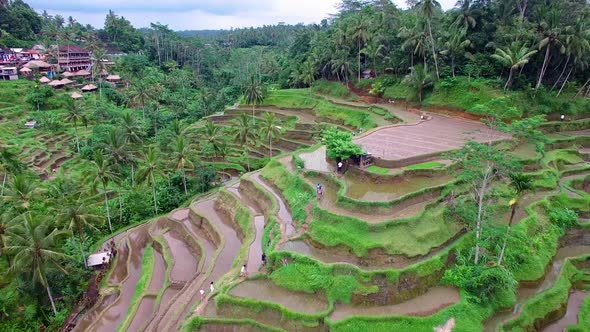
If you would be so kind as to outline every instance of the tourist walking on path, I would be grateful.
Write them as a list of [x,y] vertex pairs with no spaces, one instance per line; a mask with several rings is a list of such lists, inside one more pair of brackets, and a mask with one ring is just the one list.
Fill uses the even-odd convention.
[[203,289],[199,289],[201,290],[199,291],[201,296],[201,301],[203,301],[205,297],[205,291]]
[[342,169],[343,165],[342,161],[339,161],[337,165],[337,171],[340,175],[342,173]]
[[241,277],[245,277],[246,275],[246,265],[244,265],[241,267],[240,276]]
[[213,293],[215,289],[214,290],[214,285],[212,281],[210,284],[210,293]]

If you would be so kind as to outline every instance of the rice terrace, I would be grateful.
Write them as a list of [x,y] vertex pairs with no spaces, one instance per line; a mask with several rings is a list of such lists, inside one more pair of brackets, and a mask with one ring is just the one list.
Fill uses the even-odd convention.
[[175,4],[112,3],[88,5],[15,0],[0,3],[0,331],[153,331],[407,331],[411,332],[590,331],[590,4],[582,0],[540,1],[440,1],[306,0],[296,3],[272,0],[247,5],[231,0],[216,5],[178,0]]

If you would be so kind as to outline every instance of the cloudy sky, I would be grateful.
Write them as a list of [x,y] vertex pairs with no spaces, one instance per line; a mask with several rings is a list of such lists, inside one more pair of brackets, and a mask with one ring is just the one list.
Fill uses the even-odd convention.
[[[65,17],[72,16],[79,22],[83,24],[90,24],[98,28],[103,27],[106,14],[110,8],[118,15],[124,16],[136,27],[148,27],[150,22],[160,22],[175,30],[208,29],[227,29],[231,28],[257,26],[282,22],[294,24],[299,23],[318,23],[330,14],[336,11],[335,6],[340,0],[187,0],[24,0],[40,13],[44,10],[53,15],[59,14]],[[444,9],[449,9],[455,4],[457,0],[438,0]],[[405,0],[393,0],[400,7],[405,7]]]

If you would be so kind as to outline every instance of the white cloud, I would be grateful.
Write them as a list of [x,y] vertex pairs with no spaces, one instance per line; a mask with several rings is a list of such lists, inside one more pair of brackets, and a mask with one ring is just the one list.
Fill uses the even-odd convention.
[[[168,25],[171,29],[178,30],[205,29],[224,29],[275,24],[279,22],[284,22],[292,24],[303,23],[318,23],[323,19],[336,12],[336,6],[341,0],[210,0],[206,1],[198,0],[167,0],[163,1],[149,0],[80,0],[76,5],[67,0],[30,0],[31,6],[38,11],[47,10],[51,15],[59,14],[65,17],[72,16],[79,22],[83,24],[90,24],[98,28],[103,27],[106,14],[110,8],[118,15],[123,16],[130,21],[136,27],[148,27],[151,22],[158,22]],[[438,0],[445,10],[453,7],[457,0]],[[405,0],[393,0],[399,8],[405,8]]]

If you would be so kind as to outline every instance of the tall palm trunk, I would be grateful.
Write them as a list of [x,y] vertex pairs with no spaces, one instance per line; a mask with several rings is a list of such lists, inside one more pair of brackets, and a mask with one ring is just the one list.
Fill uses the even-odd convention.
[[120,224],[122,223],[123,219],[123,212],[122,195],[122,190],[120,185],[119,188],[118,196],[119,206],[119,220]]
[[134,166],[132,162],[131,164],[131,175],[132,187],[135,187],[135,181],[134,170]]
[[50,300],[53,312],[54,312],[54,316],[57,316],[57,312],[54,301],[49,285],[47,285],[46,288],[47,293]]
[[182,170],[183,179],[183,183],[185,195],[188,195],[187,185],[186,178],[186,172],[184,168]]
[[503,243],[500,255],[497,264],[501,266],[502,262],[507,244],[507,242],[512,225],[516,210],[516,204],[513,204],[512,207],[511,215],[505,237]]
[[361,76],[361,37],[359,36],[358,40],[357,44],[358,42],[358,79],[360,82]]
[[255,113],[255,104],[253,104],[252,107],[252,112],[253,126],[256,126],[255,120],[256,122]]
[[158,212],[157,207],[157,202],[156,189],[155,182],[154,180],[152,188],[153,192],[154,206],[155,214],[157,215]]
[[547,47],[544,60],[542,65],[538,80],[535,89],[537,90],[540,86],[542,82],[543,78],[545,74],[546,69],[548,66],[548,61],[550,53],[550,44],[551,43],[547,44]]
[[571,55],[572,54],[568,54],[566,61],[562,70],[558,78],[554,83],[551,89],[552,91],[555,88],[561,79],[563,75],[564,74],[570,59]]
[[5,172],[3,176],[2,186],[0,192],[0,196],[3,196],[4,191],[8,173]]
[[481,188],[478,194],[478,211],[476,225],[476,239],[475,254],[474,263],[477,265],[479,261],[480,249],[480,243],[479,243],[481,236],[482,231],[481,230],[482,226],[483,212],[483,201],[487,188],[488,182],[492,169],[491,165],[488,161],[486,170],[484,174],[484,179],[483,177]]
[[269,135],[269,157],[272,158],[272,139]]
[[87,264],[84,251],[83,242],[84,242],[83,237],[83,233],[81,229],[82,228],[78,228],[79,242],[80,251],[82,256],[83,262],[85,267],[87,267]]
[[559,93],[558,91],[557,97],[559,97],[559,95],[560,95],[568,80],[573,70],[573,68],[571,68],[562,85],[560,88]]
[[433,35],[432,36],[431,21],[429,18],[427,21],[429,29],[429,33],[431,41],[431,46],[433,57],[435,63],[435,67],[437,76],[437,79],[440,79],[440,75],[439,70],[437,59],[435,51]]
[[105,206],[107,214],[107,218],[110,232],[112,233],[113,231],[111,221],[109,204],[107,203],[109,202],[108,198],[106,185],[103,184],[104,195],[105,199]]
[[508,79],[504,87],[504,89],[506,92],[509,88],[510,89],[512,82],[514,70],[514,67],[511,67],[510,70]]
[[79,137],[77,129],[77,122],[74,122],[75,134],[76,138],[77,152],[80,153],[80,148]]

